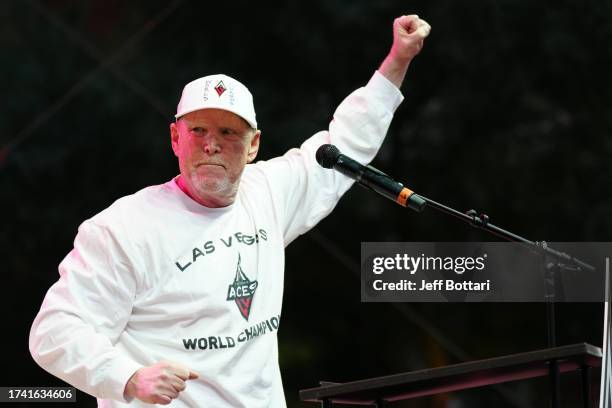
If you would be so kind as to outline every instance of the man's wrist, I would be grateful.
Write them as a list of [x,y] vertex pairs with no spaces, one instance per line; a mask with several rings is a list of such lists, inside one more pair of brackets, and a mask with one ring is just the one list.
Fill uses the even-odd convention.
[[130,400],[135,397],[136,393],[136,385],[134,381],[134,377],[135,377],[138,371],[138,370],[132,374],[128,380],[124,388],[124,398],[129,401]]
[[378,71],[383,75],[398,88],[401,88],[404,79],[408,68],[412,59],[410,58],[403,59],[395,56],[390,53],[383,61]]

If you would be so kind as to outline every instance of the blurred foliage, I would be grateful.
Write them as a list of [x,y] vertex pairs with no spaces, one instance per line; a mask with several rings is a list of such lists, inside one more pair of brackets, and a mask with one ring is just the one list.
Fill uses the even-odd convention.
[[[242,80],[253,92],[263,136],[260,158],[275,157],[326,126],[335,107],[349,92],[365,83],[389,50],[392,18],[404,13],[418,13],[434,27],[421,55],[413,62],[403,89],[406,99],[398,111],[386,141],[374,164],[424,195],[462,210],[472,208],[486,211],[494,223],[537,241],[610,241],[612,234],[611,139],[612,97],[608,78],[611,66],[612,4],[604,0],[544,1],[363,1],[208,2],[31,0],[0,3],[0,74],[4,96],[0,121],[0,204],[4,212],[0,248],[5,278],[4,317],[9,335],[5,337],[4,366],[19,368],[2,385],[47,385],[56,381],[33,364],[26,347],[29,326],[48,287],[57,279],[56,265],[69,250],[79,224],[120,197],[148,185],[163,183],[178,172],[169,144],[168,125],[184,83],[205,74],[223,72]],[[522,304],[360,304],[358,263],[360,241],[485,241],[491,237],[432,210],[413,215],[357,187],[349,192],[329,219],[288,248],[283,323],[279,336],[286,394],[290,406],[312,406],[298,402],[297,389],[315,386],[319,380],[345,381],[545,347],[544,305]],[[559,307],[559,343],[601,342],[601,304],[564,304]],[[498,391],[488,389],[478,393],[459,393],[451,398],[470,406],[514,406]],[[514,384],[512,390],[528,406],[536,406],[541,396],[535,385]],[[432,327],[465,354],[461,358],[432,334]],[[422,398],[414,406],[441,406],[432,399]],[[80,406],[94,406],[90,397],[82,396]]]

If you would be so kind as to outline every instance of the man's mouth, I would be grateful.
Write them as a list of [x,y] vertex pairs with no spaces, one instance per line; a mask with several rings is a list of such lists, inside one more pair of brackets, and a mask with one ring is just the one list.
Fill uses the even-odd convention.
[[212,166],[221,167],[225,169],[225,166],[223,164],[215,163],[199,163],[195,166],[197,167],[206,166]]

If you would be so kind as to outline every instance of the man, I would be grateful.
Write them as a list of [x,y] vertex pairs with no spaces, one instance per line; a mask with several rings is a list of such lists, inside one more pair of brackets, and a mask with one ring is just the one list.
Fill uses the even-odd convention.
[[341,174],[318,167],[314,157],[319,145],[332,142],[344,152],[364,163],[371,161],[382,142],[394,112],[402,99],[399,89],[412,58],[418,54],[431,27],[415,15],[398,17],[393,24],[394,41],[390,52],[367,86],[352,93],[337,109],[328,131],[320,132],[281,157],[253,164],[261,141],[251,95],[246,87],[230,77],[215,74],[186,84],[177,109],[176,122],[170,125],[172,148],[179,161],[180,175],[163,185],[150,187],[121,199],[80,226],[73,249],[60,265],[60,279],[48,292],[30,333],[30,351],[36,362],[51,373],[89,394],[96,396],[100,407],[141,406],[172,403],[175,407],[284,407],[285,403],[278,363],[277,338],[283,289],[284,247],[328,214],[352,182]]

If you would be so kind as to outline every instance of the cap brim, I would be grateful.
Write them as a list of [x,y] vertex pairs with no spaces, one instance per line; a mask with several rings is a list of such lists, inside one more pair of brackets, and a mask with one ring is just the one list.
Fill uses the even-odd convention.
[[199,110],[210,109],[219,109],[227,111],[235,114],[245,120],[253,129],[257,129],[257,123],[251,121],[243,116],[238,112],[225,106],[217,105],[205,105],[207,106],[197,107],[184,111],[179,114],[174,115],[176,120],[185,115],[189,113],[194,112]]

